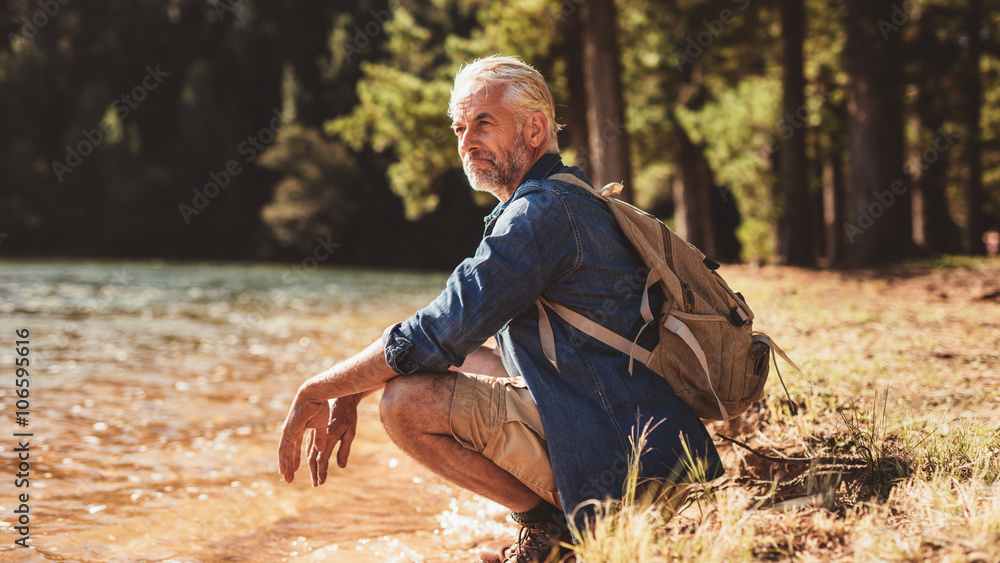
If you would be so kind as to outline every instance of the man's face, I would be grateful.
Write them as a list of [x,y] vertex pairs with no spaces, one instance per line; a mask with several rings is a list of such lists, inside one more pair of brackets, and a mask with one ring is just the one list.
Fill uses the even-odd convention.
[[491,193],[502,201],[510,197],[531,164],[531,153],[522,135],[521,125],[512,113],[503,104],[503,87],[470,81],[455,93],[452,127],[458,139],[458,151],[463,163],[463,168],[473,188]]

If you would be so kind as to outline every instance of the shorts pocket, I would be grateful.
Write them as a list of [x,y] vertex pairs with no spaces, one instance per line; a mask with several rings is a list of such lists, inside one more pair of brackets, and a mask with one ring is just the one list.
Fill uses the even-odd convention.
[[499,414],[502,421],[496,429],[482,453],[527,486],[548,500],[556,493],[556,487],[543,430],[537,408],[523,381],[511,380],[497,384],[504,386],[503,400],[505,409]]

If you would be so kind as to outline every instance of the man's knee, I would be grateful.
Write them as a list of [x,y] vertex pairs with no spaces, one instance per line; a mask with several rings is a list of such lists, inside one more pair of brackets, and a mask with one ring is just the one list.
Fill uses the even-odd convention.
[[440,433],[442,428],[448,429],[449,425],[452,392],[454,388],[454,378],[446,374],[415,374],[395,377],[386,383],[380,403],[380,418],[387,431],[391,433],[395,430],[414,430],[433,433]]
[[406,395],[410,394],[410,388],[413,384],[408,380],[408,376],[398,376],[386,382],[379,405],[380,409],[380,417],[384,425],[388,425],[393,420],[397,419],[404,414],[406,403]]

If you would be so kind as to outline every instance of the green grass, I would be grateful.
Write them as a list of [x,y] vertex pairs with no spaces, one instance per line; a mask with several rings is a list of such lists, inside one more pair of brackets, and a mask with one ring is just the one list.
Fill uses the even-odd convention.
[[919,260],[908,263],[926,269],[965,269],[995,266],[997,261],[988,257],[980,256],[956,255],[943,255],[935,257]]
[[[884,272],[845,274],[776,268],[726,270],[724,276],[747,296],[758,317],[754,327],[769,332],[804,369],[812,384],[782,369],[796,404],[789,403],[775,377],[764,400],[735,421],[710,424],[709,429],[743,444],[717,439],[728,472],[725,479],[694,483],[685,490],[687,503],[678,511],[674,501],[652,500],[627,490],[622,502],[601,504],[596,525],[581,534],[577,559],[590,562],[803,560],[808,561],[1000,561],[1000,366],[1000,303],[980,298],[1000,289],[1000,267],[981,260],[955,266],[923,265],[901,277]],[[636,438],[637,452],[643,449],[641,432]]]

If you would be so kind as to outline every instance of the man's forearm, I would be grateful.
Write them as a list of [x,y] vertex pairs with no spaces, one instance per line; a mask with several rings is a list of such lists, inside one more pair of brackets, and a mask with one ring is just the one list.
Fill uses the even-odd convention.
[[378,340],[356,355],[307,380],[298,391],[297,401],[325,401],[362,393],[367,394],[380,388],[390,379],[398,375],[386,364],[382,342]]

